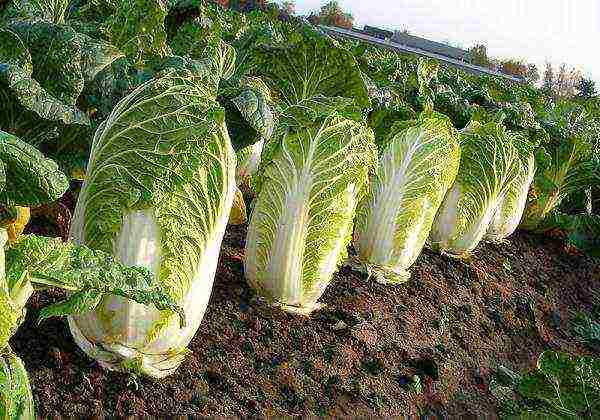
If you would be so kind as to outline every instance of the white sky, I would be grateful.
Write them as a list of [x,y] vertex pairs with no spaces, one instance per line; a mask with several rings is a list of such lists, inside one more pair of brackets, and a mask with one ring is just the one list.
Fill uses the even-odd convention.
[[[545,60],[557,65],[563,62],[579,69],[588,77],[592,77],[600,88],[600,0],[382,0],[338,0],[343,9],[351,11],[355,19],[355,26],[360,27],[367,24],[389,29],[407,29],[413,34],[467,48],[482,41],[488,46],[488,56],[503,58],[513,57],[537,64],[542,76]],[[312,10],[318,10],[327,0],[296,0],[297,14],[306,14]]]

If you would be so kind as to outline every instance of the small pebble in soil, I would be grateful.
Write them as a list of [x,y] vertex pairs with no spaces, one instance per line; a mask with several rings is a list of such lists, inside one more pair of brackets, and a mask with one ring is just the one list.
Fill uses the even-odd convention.
[[555,309],[550,314],[550,321],[551,325],[555,330],[559,330],[561,326],[562,317],[559,311]]
[[406,375],[398,375],[397,377],[396,375],[396,380],[401,387],[407,390],[409,389],[412,382],[412,378],[410,376]]

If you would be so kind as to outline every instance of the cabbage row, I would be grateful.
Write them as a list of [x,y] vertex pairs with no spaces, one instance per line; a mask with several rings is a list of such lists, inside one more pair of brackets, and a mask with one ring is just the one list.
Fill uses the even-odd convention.
[[[247,282],[268,300],[288,311],[307,314],[319,307],[318,300],[343,261],[384,283],[400,283],[410,279],[410,268],[425,246],[454,258],[468,258],[482,241],[503,241],[518,228],[545,231],[560,226],[571,233],[580,249],[592,249],[597,242],[598,216],[593,214],[600,175],[599,109],[596,101],[553,101],[534,88],[464,74],[437,64],[334,39],[304,21],[280,22],[260,13],[238,14],[200,1],[124,0],[32,1],[14,1],[0,11],[0,156],[1,204],[5,214],[2,231],[17,248],[30,240],[20,238],[27,209],[56,200],[67,188],[67,178],[83,181],[71,227],[69,246],[115,257],[109,263],[122,278],[125,267],[142,267],[150,277],[139,290],[134,276],[100,291],[87,284],[51,283],[82,294],[56,315],[69,315],[69,325],[77,345],[107,368],[164,377],[178,368],[207,308],[226,224],[248,222],[244,267]],[[8,352],[0,380],[0,414],[13,411],[18,398],[22,412],[30,409],[30,400],[3,384],[21,380],[22,365]],[[0,315],[0,338],[6,341],[18,323],[17,286],[5,280],[0,286],[0,304],[14,309]],[[22,253],[13,263],[24,269],[33,262]],[[77,263],[91,269],[100,263],[93,259]],[[352,244],[357,254],[348,260],[347,247]],[[585,223],[576,223],[579,212],[586,212]]]

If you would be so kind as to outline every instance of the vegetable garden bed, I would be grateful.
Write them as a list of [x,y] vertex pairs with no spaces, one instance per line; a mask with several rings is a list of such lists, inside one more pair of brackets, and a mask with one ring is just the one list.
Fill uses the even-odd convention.
[[142,377],[133,382],[128,375],[103,370],[74,344],[65,321],[55,318],[36,326],[37,309],[60,298],[60,294],[39,293],[30,301],[26,323],[11,341],[16,352],[21,356],[30,375],[38,416],[187,415],[393,415],[426,413],[453,416],[488,416],[495,412],[496,401],[488,388],[494,371],[500,364],[518,372],[532,367],[540,353],[549,348],[576,353],[588,351],[571,335],[571,308],[589,309],[592,303],[591,291],[600,287],[600,264],[587,257],[565,254],[562,241],[521,233],[515,234],[506,245],[484,244],[470,262],[455,261],[425,250],[416,263],[409,283],[395,287],[380,285],[344,266],[321,300],[328,306],[308,318],[291,315],[258,300],[243,278],[242,259],[246,226],[229,227],[224,241],[210,305],[184,363],[173,376],[156,381]]

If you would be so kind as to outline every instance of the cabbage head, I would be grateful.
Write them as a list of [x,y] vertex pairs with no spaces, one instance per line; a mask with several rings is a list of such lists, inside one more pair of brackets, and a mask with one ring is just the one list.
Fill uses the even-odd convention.
[[346,247],[350,241],[356,207],[364,193],[369,173],[375,163],[376,153],[372,131],[362,123],[344,117],[335,112],[309,120],[298,116],[307,114],[301,104],[296,110],[288,109],[289,118],[284,115],[272,139],[265,143],[257,180],[257,199],[251,215],[246,242],[245,274],[249,283],[265,297],[289,311],[307,314],[318,307],[317,301],[329,284],[338,265],[347,255]]
[[508,135],[513,137],[515,146],[519,154],[520,158],[518,162],[518,175],[510,185],[507,191],[505,198],[501,201],[491,222],[486,235],[486,239],[493,241],[499,241],[504,239],[511,235],[517,228],[521,222],[527,201],[529,190],[533,181],[536,170],[534,148],[527,138],[521,134],[517,133],[512,133]]
[[414,262],[420,253],[428,237],[436,214],[447,191],[455,180],[460,160],[460,150],[458,133],[446,116],[432,113],[411,121],[395,123],[383,141],[378,141],[378,145],[383,144],[368,196],[359,206],[354,236],[354,245],[361,263],[365,264],[368,272],[374,274],[377,280],[385,283],[406,281],[411,275],[406,271]]
[[473,122],[461,132],[461,158],[459,170],[455,182],[446,195],[434,222],[429,241],[432,248],[450,256],[460,258],[469,256],[484,237],[497,210],[519,173],[519,158],[517,150],[510,140],[509,133],[501,122],[494,121],[484,124]]
[[110,253],[126,265],[147,267],[154,273],[165,292],[183,308],[187,322],[184,328],[172,312],[160,311],[117,296],[106,297],[94,312],[69,318],[70,328],[77,343],[85,352],[109,369],[130,370],[156,377],[163,377],[173,372],[182,361],[187,345],[195,333],[203,317],[211,292],[221,244],[235,192],[235,156],[224,121],[224,111],[216,101],[209,82],[185,70],[168,70],[162,75],[143,84],[119,102],[95,134],[86,179],[79,197],[70,234],[77,243]]

